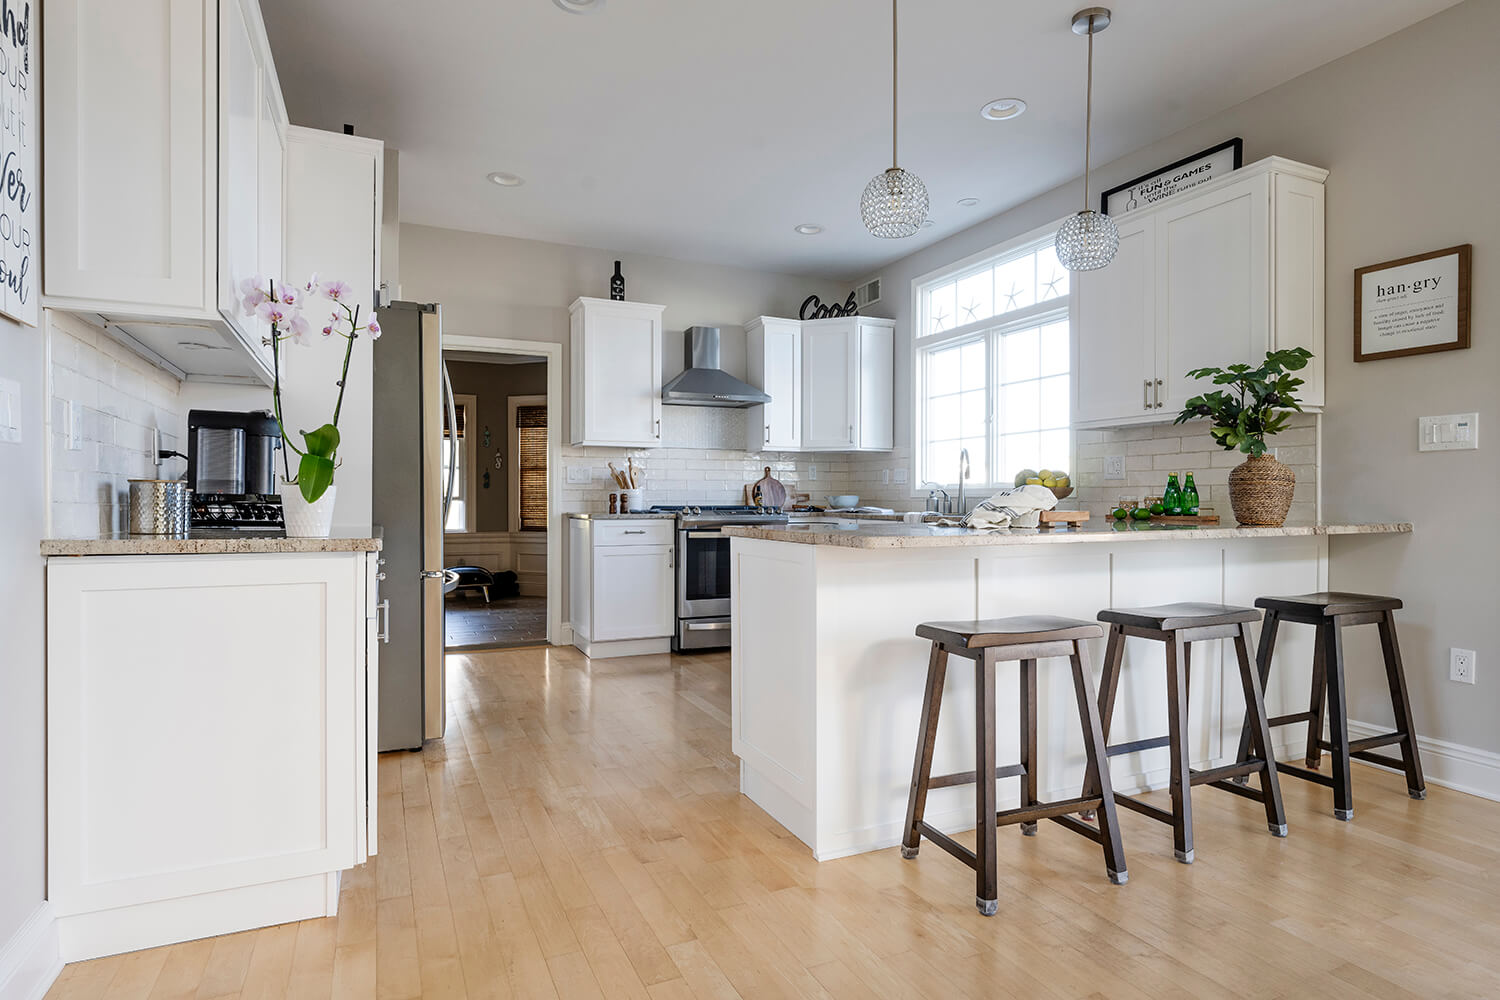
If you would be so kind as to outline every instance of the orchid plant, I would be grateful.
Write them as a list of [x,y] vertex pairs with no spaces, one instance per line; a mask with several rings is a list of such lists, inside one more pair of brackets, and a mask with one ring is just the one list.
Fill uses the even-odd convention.
[[[297,486],[304,500],[311,504],[321,498],[331,486],[338,463],[337,451],[341,440],[338,425],[355,340],[367,334],[372,342],[382,335],[376,318],[361,320],[361,304],[349,304],[354,295],[351,286],[339,280],[320,283],[316,273],[300,286],[287,283],[279,284],[258,275],[240,283],[241,303],[246,316],[256,316],[270,324],[270,337],[265,339],[272,351],[274,415],[282,435],[285,482]],[[300,430],[305,447],[294,445],[283,421],[281,371],[281,351],[284,341],[305,347],[311,344],[314,325],[306,316],[319,298],[331,304],[330,314],[319,329],[323,338],[342,337],[347,341],[332,420],[311,431]],[[296,452],[299,457],[297,475],[291,475],[289,452]]]

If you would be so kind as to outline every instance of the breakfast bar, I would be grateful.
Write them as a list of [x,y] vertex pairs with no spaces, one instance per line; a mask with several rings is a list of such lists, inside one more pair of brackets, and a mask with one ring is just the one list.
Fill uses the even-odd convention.
[[[726,528],[732,538],[732,740],[740,765],[740,789],[825,860],[888,847],[901,843],[929,645],[913,632],[922,621],[1052,615],[1092,621],[1104,608],[1194,601],[1249,606],[1260,596],[1326,590],[1329,546],[1341,536],[1387,536],[1382,544],[1405,545],[1412,529],[1410,523],[1289,525],[1284,527],[1185,526],[1130,523],[1068,529],[1014,529],[986,532],[930,525],[829,519],[820,522]],[[1233,648],[1225,641],[1204,642],[1194,656],[1188,743],[1192,767],[1218,767],[1236,760],[1245,708]],[[1079,795],[1087,764],[1068,670],[1042,670],[1038,700],[1041,799],[1058,801]],[[1160,643],[1131,643],[1124,658],[1130,676],[1114,712],[1116,741],[1167,732],[1166,661]],[[932,762],[933,773],[972,771],[975,740],[973,672],[954,669],[948,676]],[[1314,657],[1312,628],[1282,629],[1264,702],[1271,715],[1305,711]],[[1114,757],[1114,789],[1129,794],[1165,786],[1171,764],[1165,747]],[[973,792],[970,788],[934,787],[925,807],[927,824],[949,833],[974,827]],[[998,718],[1016,719],[1021,710],[1009,663],[998,684]],[[1278,728],[1275,751],[1304,748],[1306,725]],[[1000,724],[1000,758],[1016,759],[1016,727]],[[1017,803],[1013,782],[1003,782],[997,803],[1003,808]],[[1097,670],[1104,652],[1102,640],[1090,640],[1089,658]]]

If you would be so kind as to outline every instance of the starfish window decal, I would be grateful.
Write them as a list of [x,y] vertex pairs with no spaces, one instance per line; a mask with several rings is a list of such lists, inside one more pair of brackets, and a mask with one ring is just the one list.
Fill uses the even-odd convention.
[[1019,284],[1013,281],[1010,290],[1002,293],[1007,302],[1003,311],[1009,311],[1017,307],[1017,301],[1023,290]]
[[933,332],[940,332],[946,328],[947,318],[947,314],[941,306],[936,308],[931,317]]
[[1051,298],[1058,296],[1058,285],[1062,282],[1063,276],[1055,270],[1051,272],[1051,277],[1043,283],[1045,294],[1044,298]]
[[973,299],[969,304],[963,307],[963,311],[967,316],[968,322],[973,322],[983,318],[978,315],[980,304],[977,299]]

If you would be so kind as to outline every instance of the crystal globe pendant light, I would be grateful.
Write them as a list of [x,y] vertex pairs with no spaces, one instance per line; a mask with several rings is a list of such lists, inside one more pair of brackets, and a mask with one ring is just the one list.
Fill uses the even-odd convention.
[[1111,262],[1118,250],[1119,236],[1117,225],[1110,217],[1089,209],[1089,179],[1092,106],[1093,36],[1110,25],[1111,11],[1101,7],[1089,7],[1076,13],[1071,20],[1072,32],[1088,36],[1088,55],[1084,187],[1084,208],[1062,224],[1055,237],[1055,250],[1059,262],[1070,271],[1088,271],[1103,268]]
[[923,226],[929,207],[929,196],[925,185],[918,176],[897,166],[897,0],[892,1],[892,166],[873,178],[866,187],[861,198],[861,214],[865,225],[872,234],[881,238],[902,238],[914,235]]

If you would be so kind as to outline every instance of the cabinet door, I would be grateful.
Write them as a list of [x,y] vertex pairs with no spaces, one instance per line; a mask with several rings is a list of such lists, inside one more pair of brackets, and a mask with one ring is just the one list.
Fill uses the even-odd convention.
[[581,385],[575,384],[574,391],[582,390],[583,436],[574,428],[575,443],[636,447],[655,447],[661,443],[662,331],[660,313],[591,303],[582,306],[581,337],[575,339],[573,349],[581,352]]
[[206,105],[205,66],[214,66],[215,16],[200,0],[47,0],[43,48],[43,118],[47,147],[43,163],[44,293],[53,298],[103,308],[154,307],[195,314],[213,308],[208,296],[213,255],[212,189],[206,190],[214,111]]
[[801,327],[796,321],[767,322],[749,336],[749,381],[773,397],[769,404],[752,408],[749,419],[750,438],[747,443],[751,450],[787,451],[800,449],[802,445],[802,372]]
[[261,272],[260,155],[262,104],[262,72],[257,50],[255,29],[242,0],[219,0],[219,166],[218,177],[219,203],[218,309],[242,335],[248,345],[257,347],[270,330],[258,317],[244,317],[236,304],[239,282],[258,274],[280,282],[282,274]]
[[1298,391],[1304,405],[1321,407],[1325,401],[1325,308],[1326,286],[1325,261],[1325,188],[1321,182],[1287,174],[1274,174],[1271,265],[1272,297],[1272,346],[1276,351],[1300,347],[1310,350],[1314,357],[1300,375],[1306,384]]
[[1121,225],[1120,247],[1113,261],[1104,269],[1073,274],[1076,290],[1072,317],[1074,425],[1082,426],[1140,420],[1154,411],[1152,386],[1148,383],[1155,378],[1155,325],[1153,276],[1155,264],[1155,220],[1146,216]]
[[1157,215],[1156,280],[1157,300],[1156,377],[1162,381],[1155,403],[1163,416],[1174,416],[1188,398],[1211,388],[1211,383],[1186,378],[1185,373],[1194,368],[1260,362],[1269,347],[1269,176],[1264,174],[1164,209]]
[[810,450],[847,450],[855,447],[859,383],[857,368],[859,352],[857,343],[858,331],[855,320],[817,321],[803,325],[802,336],[803,362],[803,447]]
[[284,269],[284,176],[286,153],[286,120],[268,70],[263,70],[258,131],[258,239],[259,274],[280,276],[285,280],[302,281],[307,275],[288,274]]
[[633,546],[596,546],[593,550],[592,567],[593,641],[604,641],[669,637],[675,625],[672,567],[673,548],[669,545],[637,545]]
[[858,321],[859,368],[858,408],[855,421],[857,434],[856,446],[863,450],[891,450],[894,446],[894,328],[889,324]]

